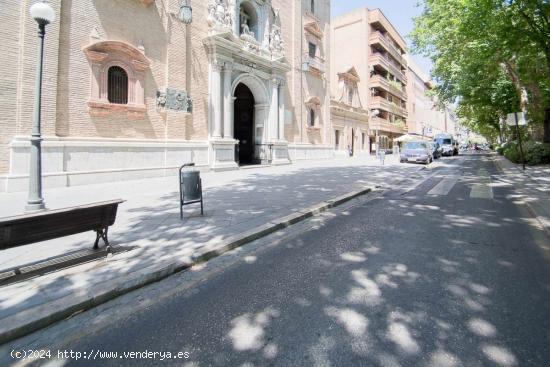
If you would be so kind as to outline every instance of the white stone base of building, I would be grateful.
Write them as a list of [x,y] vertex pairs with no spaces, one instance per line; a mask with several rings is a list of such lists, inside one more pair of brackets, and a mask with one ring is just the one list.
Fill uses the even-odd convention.
[[[183,164],[193,162],[200,168],[208,169],[208,142],[173,141],[161,142],[145,140],[98,139],[45,137],[42,143],[42,160],[43,188],[62,187],[129,180],[176,175],[179,168]],[[29,152],[30,145],[28,137],[17,137],[10,143],[10,172],[5,175],[0,175],[0,192],[13,192],[26,191],[28,187]]]
[[217,171],[235,170],[239,168],[239,167],[235,160],[235,148],[238,141],[233,139],[223,139],[215,139],[210,141],[210,166],[212,170]]
[[332,146],[321,145],[299,144],[288,144],[288,152],[290,161],[307,160],[326,159],[330,159],[335,157],[334,150]]
[[[187,141],[173,141],[161,142],[148,140],[44,137],[42,144],[42,158],[43,188],[64,187],[177,175],[178,170],[183,164],[193,162],[198,169],[219,171],[240,169],[235,160],[235,148],[237,141],[230,139],[191,142]],[[28,137],[16,137],[10,144],[10,172],[0,176],[0,192],[20,192],[28,190],[28,176],[30,143]],[[299,160],[330,159],[336,157],[333,148],[329,146],[302,144],[291,144],[281,141],[276,141],[269,144],[271,148],[270,158],[264,162],[271,165],[286,165]]]

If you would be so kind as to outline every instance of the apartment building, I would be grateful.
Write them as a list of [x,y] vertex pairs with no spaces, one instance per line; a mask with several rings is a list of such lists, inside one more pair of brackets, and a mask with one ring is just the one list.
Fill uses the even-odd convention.
[[[367,151],[374,152],[380,149],[392,149],[394,139],[406,133],[408,113],[407,108],[407,71],[406,42],[385,16],[380,9],[374,9],[362,8],[332,19],[331,28],[332,32],[331,43],[331,82],[333,99],[337,100],[340,93],[338,89],[341,84],[341,74],[354,68],[358,82],[357,87],[358,99],[364,103],[364,108],[368,116],[368,124],[362,123],[360,130],[368,132]],[[343,136],[347,139],[354,139],[359,135],[347,133]],[[354,140],[343,142],[345,146],[354,145]],[[336,129],[338,125],[338,118],[332,118]],[[335,138],[340,134],[335,131]],[[340,141],[336,148],[342,146]]]
[[450,108],[439,106],[435,97],[431,92],[434,86],[432,81],[428,74],[424,71],[410,58],[408,62],[407,80],[408,78],[407,90],[408,98],[407,103],[408,117],[407,124],[409,133],[429,138],[441,133],[457,134],[459,132],[455,115]]
[[[182,163],[193,162],[198,166],[215,170],[235,169],[244,164],[285,164],[299,159],[328,158],[334,156],[330,118],[330,70],[328,59],[330,52],[330,0],[158,0],[50,0],[58,19],[47,27],[45,53],[42,119],[44,183],[46,187],[76,185],[173,174]],[[5,0],[0,18],[0,68],[3,88],[0,92],[0,191],[19,191],[27,189],[31,124],[32,118],[36,61],[37,25],[29,15],[29,6],[35,1]],[[193,20],[189,25],[182,21],[184,4],[192,5]]]

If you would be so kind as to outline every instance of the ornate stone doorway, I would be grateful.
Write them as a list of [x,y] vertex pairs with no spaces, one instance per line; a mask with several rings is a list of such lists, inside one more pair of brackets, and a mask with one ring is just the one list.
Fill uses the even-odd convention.
[[241,83],[237,87],[235,91],[234,114],[234,137],[238,142],[236,157],[239,165],[243,165],[256,163],[255,158],[254,116],[255,108],[255,102],[253,94],[247,86]]

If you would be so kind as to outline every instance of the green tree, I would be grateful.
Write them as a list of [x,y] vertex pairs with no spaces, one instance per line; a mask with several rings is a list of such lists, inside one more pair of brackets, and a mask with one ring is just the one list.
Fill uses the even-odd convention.
[[415,28],[412,35],[415,50],[431,58],[434,64],[433,74],[438,84],[436,91],[442,102],[458,102],[458,113],[460,118],[478,131],[487,134],[497,131],[501,134],[499,120],[508,113],[521,109],[529,114],[534,123],[544,123],[544,141],[550,142],[550,6],[547,0],[425,0],[423,14],[415,19]]

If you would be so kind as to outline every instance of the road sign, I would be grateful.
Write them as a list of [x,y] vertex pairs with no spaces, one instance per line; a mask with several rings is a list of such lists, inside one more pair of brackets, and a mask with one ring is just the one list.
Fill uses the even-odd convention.
[[527,119],[528,121],[526,114],[522,112],[518,112],[514,113],[511,113],[507,115],[507,119],[506,121],[507,125],[512,126],[516,126],[516,122],[518,126],[523,126],[527,125]]

